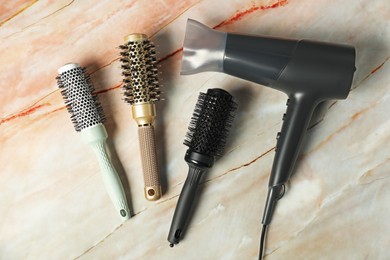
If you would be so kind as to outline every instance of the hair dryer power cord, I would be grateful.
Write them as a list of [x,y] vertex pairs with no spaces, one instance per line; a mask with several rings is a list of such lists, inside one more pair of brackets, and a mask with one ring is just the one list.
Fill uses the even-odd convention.
[[268,225],[263,225],[261,235],[260,243],[260,247],[259,258],[257,259],[261,260],[263,256],[263,254],[265,251],[265,239],[268,228]]

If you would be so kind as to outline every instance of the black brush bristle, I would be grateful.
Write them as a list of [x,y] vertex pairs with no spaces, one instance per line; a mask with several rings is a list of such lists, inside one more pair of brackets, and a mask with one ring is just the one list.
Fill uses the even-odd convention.
[[234,116],[233,112],[236,110],[237,106],[232,97],[229,93],[221,89],[209,89],[206,94],[204,93],[200,93],[185,139],[184,144],[190,148],[193,151],[210,156],[220,157],[222,155],[226,141]]
[[80,131],[84,129],[104,122],[105,120],[103,110],[97,96],[94,92],[94,88],[89,77],[86,72],[86,69],[82,67],[75,67],[59,74],[57,77],[57,82],[66,105],[67,109],[71,116],[72,121],[76,131]]
[[158,74],[157,63],[155,55],[156,54],[154,44],[149,40],[143,39],[138,41],[130,41],[123,45],[119,46],[121,50],[120,55],[121,55],[122,71],[124,86],[123,85],[125,100],[126,102],[132,105],[134,104],[159,101],[161,93],[158,78]]

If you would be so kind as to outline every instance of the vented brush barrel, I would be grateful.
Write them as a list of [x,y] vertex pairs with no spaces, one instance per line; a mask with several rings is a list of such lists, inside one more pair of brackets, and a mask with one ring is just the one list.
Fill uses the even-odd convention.
[[121,46],[121,58],[124,80],[124,88],[125,101],[132,105],[132,115],[138,126],[138,131],[142,165],[144,180],[144,191],[146,199],[152,201],[159,199],[162,194],[158,170],[157,159],[156,146],[153,123],[156,117],[156,111],[154,102],[160,100],[160,95],[154,46],[145,34],[134,33],[125,37],[125,44]]
[[209,89],[206,94],[200,93],[184,143],[189,147],[185,155],[185,160],[189,167],[189,172],[179,198],[172,221],[168,237],[171,246],[180,242],[187,224],[193,204],[195,199],[197,188],[204,173],[213,166],[215,158],[221,156],[222,154],[233,118],[233,112],[237,106],[229,93],[221,89]]
[[106,189],[117,211],[124,221],[130,218],[130,212],[122,185],[119,177],[106,150],[106,140],[108,136],[105,128],[103,124],[104,120],[104,115],[100,103],[98,102],[96,94],[93,93],[94,88],[85,69],[74,63],[70,63],[58,69],[59,75],[57,78],[59,87],[72,120],[76,131],[80,132],[82,138],[85,143],[92,147],[98,159],[101,170],[101,174]]

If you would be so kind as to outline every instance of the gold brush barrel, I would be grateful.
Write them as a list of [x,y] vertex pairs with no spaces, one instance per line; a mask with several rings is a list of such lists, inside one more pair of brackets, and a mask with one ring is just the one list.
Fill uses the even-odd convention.
[[121,58],[124,79],[125,101],[131,104],[133,117],[138,125],[139,142],[144,180],[144,188],[145,198],[151,201],[158,200],[162,194],[157,161],[156,144],[153,123],[156,116],[156,111],[154,102],[160,100],[160,92],[158,82],[156,61],[154,47],[153,45],[145,34],[132,34],[125,37],[126,43],[119,47],[122,49]]

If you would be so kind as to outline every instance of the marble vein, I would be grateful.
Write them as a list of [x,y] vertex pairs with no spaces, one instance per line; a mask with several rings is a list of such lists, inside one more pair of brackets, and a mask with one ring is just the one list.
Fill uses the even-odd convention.
[[[0,125],[6,122],[8,122],[14,119],[32,114],[42,107],[51,105],[50,103],[46,103],[37,105],[40,101],[59,91],[60,90],[56,89],[36,101],[29,107],[20,112],[15,113],[14,115],[10,115],[5,117],[0,120]],[[388,56],[381,64],[372,69],[370,73],[354,86],[351,89],[351,93],[355,89],[359,87],[362,83],[380,70],[386,63],[390,58]],[[97,95],[120,88],[122,86],[122,82],[121,84],[105,89],[96,92]],[[177,50],[170,54],[158,60],[158,63],[162,62],[171,57],[183,50],[181,49]],[[308,129],[309,130],[315,127],[323,121],[326,116],[326,111],[320,120],[311,125]],[[108,64],[101,67],[91,73],[91,75],[95,73],[99,70],[110,65],[119,59],[119,57]],[[338,101],[336,100],[331,103],[327,109],[328,112]],[[63,107],[59,108],[61,109],[56,109],[49,112],[53,112],[58,111],[63,109]],[[363,111],[355,115],[356,116],[363,112]],[[67,6],[71,4],[70,2]],[[62,9],[66,7],[65,5]]]
[[352,86],[351,91],[352,91],[357,88],[364,82],[373,75],[382,69],[383,66],[387,63],[390,58],[390,56],[388,56],[382,63],[371,70],[369,74],[368,74],[359,82],[356,85]]
[[[72,4],[75,0],[71,0],[68,4],[66,4],[58,9],[43,17],[38,19],[38,20],[33,23],[26,26],[22,28],[18,31],[7,36],[2,39],[4,40],[8,39],[11,37],[17,34],[19,34],[26,31],[26,29],[28,29],[41,22],[55,14],[61,11]],[[37,1],[34,2],[38,2],[38,0]]]
[[53,12],[52,12],[49,14],[41,18],[37,21],[23,28],[22,31],[30,27],[35,25],[40,22],[44,20],[61,11],[73,4],[75,0],[71,0],[70,2],[64,5],[58,9]]
[[[251,8],[244,11],[239,12],[235,15],[230,18],[223,21],[213,27],[214,29],[222,27],[233,23],[241,19],[245,16],[259,10],[265,10],[281,6],[287,5],[287,0],[281,0],[273,4],[265,6],[259,5],[261,6],[255,6]],[[161,63],[170,58],[174,56],[178,53],[182,51],[182,48],[179,48],[171,53],[159,59],[157,62]],[[91,72],[90,74],[92,75],[102,69],[111,65],[115,62],[119,60],[119,57],[115,59]],[[40,21],[58,12],[71,5],[75,0],[73,0],[54,12],[40,19]],[[60,90],[57,89],[47,94],[43,97],[30,106],[31,107],[38,103],[41,100],[48,97],[53,94]],[[0,123],[7,122],[19,116],[17,111],[15,116],[11,116],[11,119],[7,118],[2,119]],[[98,94],[113,90],[120,87],[120,85],[113,87],[98,92]],[[165,27],[165,26],[156,31],[153,35]],[[31,25],[31,26],[39,22],[39,21]],[[172,21],[176,19],[175,17]],[[22,111],[18,113],[23,113]],[[34,109],[31,113],[33,113]],[[191,6],[192,7],[195,5]]]
[[[150,35],[151,39],[152,38],[155,36],[162,30],[168,26],[179,17],[190,10],[195,6],[203,0],[199,0],[201,1],[196,2],[192,5],[188,6],[188,8],[184,10],[180,13],[178,13],[178,15],[173,19],[166,24]],[[161,0],[159,1],[163,2],[165,1]]]
[[19,10],[15,13],[13,14],[8,18],[3,21],[0,22],[0,27],[14,18],[17,17],[17,16],[25,11],[39,1],[37,0],[33,0],[33,1],[24,7]]
[[364,182],[364,179],[371,176],[375,174],[374,171],[375,170],[379,168],[389,162],[390,162],[390,158],[387,158],[382,162],[378,164],[374,167],[370,169],[360,176],[357,182],[357,184],[362,185],[368,185],[376,181],[385,179],[390,177],[390,175],[385,176],[381,177],[374,178],[371,180],[367,182]]
[[273,254],[280,249],[291,243],[292,240],[298,238],[302,233],[313,225],[319,219],[320,211],[325,210],[333,204],[338,202],[337,200],[341,198],[352,189],[357,186],[362,185],[369,185],[376,181],[385,179],[390,177],[390,175],[379,178],[376,178],[366,183],[360,183],[360,180],[366,176],[370,172],[381,165],[390,160],[389,158],[372,169],[368,171],[357,177],[357,181],[354,183],[348,183],[340,189],[334,193],[326,196],[318,205],[313,212],[313,217],[306,221],[302,228],[297,231],[291,236],[269,252],[266,253],[265,256],[268,257]]
[[[75,258],[73,259],[79,259],[97,246],[102,243],[109,237],[115,233],[117,231],[124,225],[122,224],[120,224],[109,233],[107,235],[92,246],[86,250],[81,254]],[[157,205],[161,204],[176,198],[180,195],[178,194],[163,200],[158,201],[156,204]],[[148,207],[145,208],[134,213],[131,218],[132,219],[137,216],[146,211],[150,208]],[[156,206],[151,206],[154,207]]]
[[14,115],[9,116],[1,119],[0,121],[0,125],[4,123],[8,122],[14,119],[22,117],[27,116],[34,113],[36,111],[43,107],[52,105],[49,103],[45,103],[41,104],[38,105],[34,106],[33,106],[22,111]]
[[[95,244],[89,248],[81,254],[78,256],[72,259],[75,259],[73,260],[79,259],[90,251],[97,246],[102,243],[113,234],[124,225],[122,224],[121,224],[116,227],[109,233],[103,238]],[[137,213],[138,214],[141,212]]]
[[[273,151],[275,147],[273,147],[267,151],[249,162],[243,164],[239,166],[233,168],[211,179],[206,180],[200,183],[200,185],[204,185],[206,183],[212,182],[220,178],[225,176],[230,173],[240,169],[244,167],[247,167],[254,163],[264,156],[268,154],[269,152]],[[89,248],[83,253],[74,259],[78,259],[90,251],[95,247],[104,242],[107,238],[120,229],[123,225],[124,224],[119,224],[115,229],[102,239],[91,247]],[[222,204],[218,204],[217,207],[212,210],[207,217],[199,221],[198,224],[202,224],[209,217],[216,214],[219,212],[224,210],[224,206]],[[159,201],[154,205],[150,207],[156,207],[159,205],[167,202],[178,197],[179,195],[180,194],[176,194],[170,197]],[[150,208],[148,207],[145,208],[137,212],[132,215],[132,218],[139,215],[143,212],[147,211]],[[171,188],[173,188],[180,185],[184,183],[185,182],[181,182],[177,184],[176,184]]]
[[[4,106],[0,118],[0,160],[3,166],[0,176],[0,187],[3,192],[0,200],[0,258],[9,259],[120,259],[242,259],[255,259],[257,254],[261,215],[264,204],[276,135],[282,123],[281,116],[285,110],[285,94],[219,73],[204,73],[186,77],[179,76],[181,45],[187,18],[192,18],[228,31],[349,43],[356,46],[358,55],[353,90],[345,102],[330,101],[319,108],[311,124],[297,168],[285,199],[281,201],[268,240],[267,259],[388,259],[386,248],[390,241],[383,230],[390,229],[388,204],[390,193],[386,188],[389,184],[390,150],[386,144],[390,141],[388,113],[389,107],[389,51],[388,6],[381,1],[333,1],[287,0],[209,1],[189,0],[176,3],[172,0],[149,2],[132,1],[126,4],[121,1],[101,1],[98,5],[76,0],[60,11],[70,0],[55,2],[43,1],[13,18],[1,27],[1,38],[32,26],[1,43],[3,52],[1,100]],[[122,101],[120,71],[115,47],[121,43],[124,34],[139,29],[153,36],[161,52],[159,59],[167,99],[161,105],[156,127],[159,138],[159,151],[163,173],[166,178],[167,192],[158,203],[149,203],[144,200],[136,131],[128,105]],[[195,213],[186,239],[173,251],[167,245],[166,238],[176,201],[186,177],[187,167],[182,157],[186,149],[181,143],[199,91],[219,86],[227,90],[238,98],[240,111],[224,156],[207,175],[202,184],[202,197]],[[93,73],[93,81],[107,116],[106,126],[118,165],[122,164],[122,174],[133,210],[133,219],[123,224],[116,218],[100,178],[94,155],[82,144],[69,121],[69,117],[54,81],[56,67],[70,59],[76,59]],[[6,14],[0,15],[3,20],[29,2],[20,0],[8,5]],[[189,249],[195,241],[199,250],[193,251]],[[368,224],[367,218],[376,219]]]
[[233,168],[215,177],[202,182],[202,184],[205,183],[211,182],[224,176],[228,174],[238,170],[242,168],[247,167],[254,163],[265,156],[266,155],[275,149],[275,146],[269,149],[265,152],[255,158],[249,162],[243,164],[239,166]]
[[[231,24],[244,18],[244,16],[248,15],[256,11],[262,10],[261,11],[278,7],[286,5],[289,2],[286,0],[279,0],[275,3],[270,5],[263,6],[265,5],[256,6],[256,5],[250,8],[243,11],[240,11],[234,15],[229,18],[224,20],[213,27],[213,29],[218,29]],[[160,59],[160,63],[172,57],[181,52],[182,52],[183,48],[180,48],[176,50],[167,55]]]
[[[337,135],[348,128],[352,126],[350,125],[359,117],[371,110],[374,109],[377,104],[378,103],[375,103],[370,106],[363,108],[351,116],[349,120],[347,122],[334,132],[329,134],[327,138],[321,142],[315,147],[310,151],[312,152],[321,148],[322,145],[324,145],[330,141]],[[370,75],[366,78],[368,79],[373,74],[368,74]],[[323,118],[325,118],[326,114],[325,114]],[[330,109],[326,110],[329,111],[329,110]],[[323,121],[322,119],[321,123]],[[336,100],[335,103],[337,102]]]
[[252,7],[243,11],[241,11],[237,13],[232,17],[226,20],[225,20],[218,24],[212,28],[217,29],[233,23],[241,19],[245,16],[257,11],[263,11],[269,9],[271,9],[284,6],[288,4],[288,0],[279,0],[274,3],[267,5],[255,5]]

